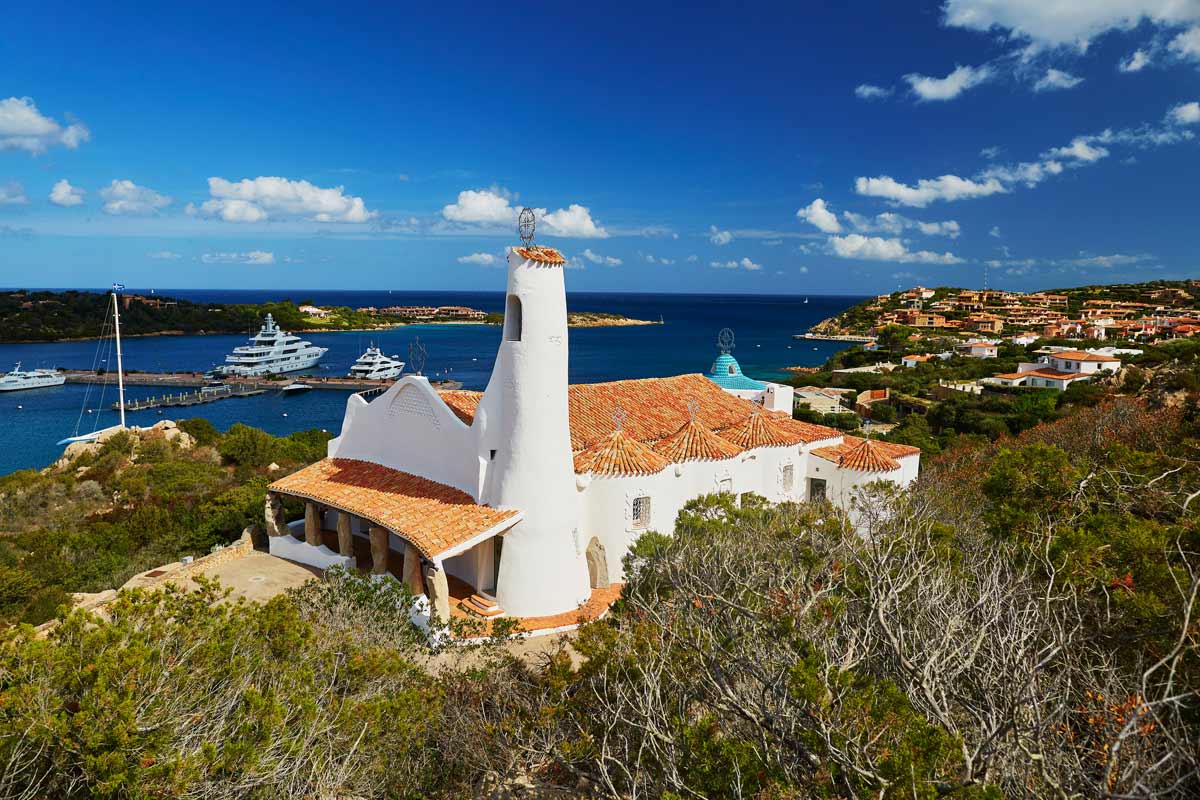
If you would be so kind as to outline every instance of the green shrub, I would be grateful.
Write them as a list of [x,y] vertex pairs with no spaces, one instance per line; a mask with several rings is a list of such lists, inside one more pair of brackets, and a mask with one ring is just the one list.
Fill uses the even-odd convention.
[[237,422],[220,439],[218,449],[224,459],[234,465],[253,467],[265,467],[274,461],[276,446],[276,439],[263,431]]

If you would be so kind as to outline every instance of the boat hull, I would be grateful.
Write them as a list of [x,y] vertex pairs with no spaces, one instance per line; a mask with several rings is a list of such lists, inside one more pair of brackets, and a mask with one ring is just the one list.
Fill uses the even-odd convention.
[[214,370],[216,374],[227,376],[239,376],[243,377],[260,376],[272,374],[288,374],[312,368],[318,364],[326,352],[323,348],[319,354],[304,357],[281,362],[272,362],[259,365],[225,365]]
[[49,377],[29,379],[19,382],[8,382],[0,381],[0,392],[8,392],[51,387],[64,385],[66,381],[65,376],[58,375]]

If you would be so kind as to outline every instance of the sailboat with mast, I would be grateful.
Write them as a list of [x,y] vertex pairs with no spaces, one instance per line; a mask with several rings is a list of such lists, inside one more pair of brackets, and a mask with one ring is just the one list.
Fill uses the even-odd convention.
[[[111,290],[112,305],[113,335],[115,346],[117,373],[119,424],[99,429],[99,414],[96,415],[96,421],[91,432],[81,434],[79,430],[91,395],[91,384],[86,392],[74,435],[59,440],[58,445],[93,441],[110,432],[126,429],[123,365],[120,332],[120,293],[125,288],[123,284],[114,283]],[[98,344],[94,367],[100,363],[100,355],[106,343],[104,334],[107,327],[107,314],[105,323],[102,327],[101,338]],[[102,383],[101,400],[98,408],[103,408],[103,385]]]

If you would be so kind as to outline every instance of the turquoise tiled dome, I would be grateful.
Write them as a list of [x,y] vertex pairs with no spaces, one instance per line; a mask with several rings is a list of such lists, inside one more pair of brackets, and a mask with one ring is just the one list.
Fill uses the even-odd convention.
[[736,359],[730,353],[726,352],[719,355],[713,364],[707,377],[719,386],[725,389],[748,390],[762,390],[766,389],[766,384],[748,377],[744,375]]

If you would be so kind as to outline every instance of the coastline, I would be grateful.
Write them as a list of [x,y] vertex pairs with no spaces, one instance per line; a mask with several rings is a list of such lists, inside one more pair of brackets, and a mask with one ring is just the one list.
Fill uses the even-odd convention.
[[[298,328],[290,332],[298,334],[353,333],[367,333],[392,330],[405,327],[434,325],[445,326],[490,326],[497,327],[501,324],[480,320],[433,320],[431,321],[397,322],[370,327],[340,328],[333,329],[319,328]],[[655,321],[623,318],[578,321],[567,325],[571,328],[588,328],[611,327],[646,326],[663,324]],[[122,333],[122,339],[188,336],[242,335],[245,331],[204,331],[188,332],[180,330],[166,330],[162,331],[139,333]],[[53,344],[59,343],[96,341],[102,337],[96,336],[88,337],[68,337],[48,339],[10,340],[0,338],[0,345]]]

